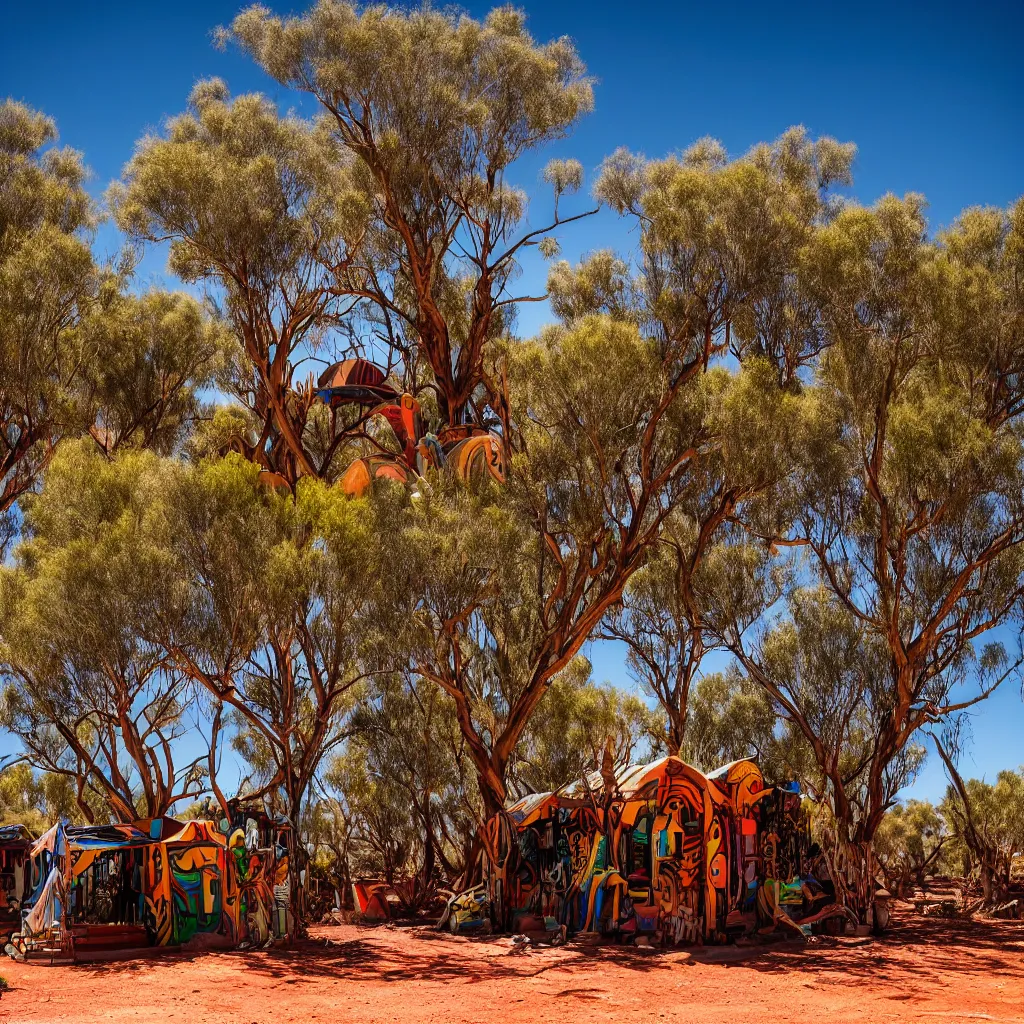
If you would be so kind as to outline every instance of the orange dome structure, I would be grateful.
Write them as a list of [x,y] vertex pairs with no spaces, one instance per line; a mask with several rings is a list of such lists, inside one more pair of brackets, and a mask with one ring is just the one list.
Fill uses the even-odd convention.
[[505,481],[505,464],[503,442],[498,436],[490,432],[483,432],[456,443],[446,451],[446,464],[458,478],[467,483],[474,481],[481,482],[491,478],[500,484]]
[[374,405],[384,402],[394,402],[399,396],[399,392],[387,382],[385,371],[370,361],[359,358],[338,361],[329,367],[319,376],[315,393],[318,398],[333,409],[344,404]]

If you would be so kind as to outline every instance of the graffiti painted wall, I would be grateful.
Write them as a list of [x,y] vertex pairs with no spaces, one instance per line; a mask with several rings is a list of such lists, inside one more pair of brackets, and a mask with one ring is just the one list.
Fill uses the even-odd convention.
[[71,954],[91,948],[124,948],[145,945],[227,946],[232,947],[264,946],[291,935],[288,825],[268,819],[242,816],[228,836],[211,821],[144,820],[133,824],[74,828],[60,822],[36,842],[29,854],[36,886],[22,916],[21,929],[10,941],[13,953],[24,955],[38,948],[58,946]]
[[597,933],[625,940],[647,934],[653,942],[672,944],[717,941],[757,925],[758,889],[780,869],[780,849],[788,850],[785,870],[793,872],[795,852],[806,848],[810,840],[798,809],[787,818],[779,815],[780,799],[775,790],[766,787],[758,767],[751,761],[736,762],[706,776],[673,756],[647,766],[629,766],[618,773],[611,790],[599,776],[551,794],[534,794],[508,808],[508,816],[518,833],[516,868],[503,863],[501,880],[512,908],[512,926],[521,930],[565,928],[572,933]]

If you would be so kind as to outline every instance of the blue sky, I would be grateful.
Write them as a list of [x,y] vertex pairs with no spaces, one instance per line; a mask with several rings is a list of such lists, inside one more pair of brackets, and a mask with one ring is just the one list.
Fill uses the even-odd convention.
[[[964,206],[979,204],[1007,205],[1024,192],[1024,62],[1020,57],[1024,10],[1020,0],[969,3],[771,3],[736,0],[728,4],[534,0],[524,3],[532,32],[541,39],[570,34],[596,81],[596,109],[575,134],[517,170],[521,185],[536,191],[540,165],[552,156],[576,156],[590,173],[619,145],[654,156],[682,149],[701,136],[714,135],[736,154],[797,124],[859,145],[853,195],[868,203],[887,191],[924,193],[934,228],[948,224]],[[97,196],[120,172],[137,139],[180,110],[195,80],[213,75],[224,78],[233,92],[262,90],[282,106],[312,112],[307,103],[270,81],[236,51],[219,52],[211,45],[210,30],[231,20],[240,5],[219,0],[181,0],[173,5],[115,2],[6,5],[0,37],[0,93],[23,100],[56,118],[63,142],[84,151]],[[1018,687],[1011,684],[978,709],[973,720],[974,741],[962,767],[971,774],[988,776],[1024,761],[1024,707]],[[604,214],[567,229],[561,239],[568,258],[598,247],[628,247],[633,241],[614,217]],[[620,650],[610,645],[594,645],[590,652],[597,676],[625,684]],[[912,793],[935,798],[944,790],[943,772],[932,757]],[[162,252],[153,252],[140,267],[140,281],[165,283]],[[525,306],[519,330],[529,332],[545,319],[543,305]],[[543,266],[530,264],[521,282],[525,293],[543,285]],[[96,239],[100,252],[115,252],[120,240],[109,226]],[[300,12],[304,6],[264,1],[282,13]],[[483,15],[490,4],[470,3],[470,14]],[[540,226],[544,203],[536,205],[534,226]]]

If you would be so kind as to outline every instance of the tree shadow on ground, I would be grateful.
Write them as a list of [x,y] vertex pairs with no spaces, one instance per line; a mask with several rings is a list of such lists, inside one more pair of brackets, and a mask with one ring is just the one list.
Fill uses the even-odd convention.
[[796,970],[813,973],[817,983],[849,986],[885,984],[897,990],[903,984],[909,986],[907,998],[927,990],[922,986],[949,984],[942,978],[955,960],[958,973],[1020,979],[1024,985],[1024,958],[1012,959],[1014,953],[1024,953],[1024,923],[925,918],[909,913],[902,913],[883,937],[861,946],[830,945],[826,938],[819,944],[796,949],[767,949],[741,966],[763,973],[787,973]]
[[1006,953],[1024,950],[1024,922],[980,922],[930,919],[903,913],[886,936],[855,947],[825,938],[813,945],[790,941],[755,947],[728,946],[657,950],[614,945],[586,946],[574,943],[558,948],[540,947],[512,957],[507,939],[456,940],[438,932],[409,935],[387,928],[364,928],[353,938],[351,929],[322,928],[320,937],[286,948],[208,953],[171,953],[135,961],[114,961],[76,965],[71,970],[92,976],[141,972],[161,963],[201,961],[207,955],[234,960],[239,975],[253,974],[273,978],[284,986],[329,980],[355,982],[418,980],[451,984],[533,978],[560,969],[578,976],[582,972],[662,972],[696,964],[718,968],[804,975],[816,984],[873,985],[884,983],[898,992],[901,982],[920,987],[948,969],[955,954],[959,971],[1024,978],[1024,968],[1011,966]]

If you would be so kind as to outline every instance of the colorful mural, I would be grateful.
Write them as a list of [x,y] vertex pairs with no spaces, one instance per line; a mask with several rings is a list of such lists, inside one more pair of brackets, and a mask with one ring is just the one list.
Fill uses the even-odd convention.
[[147,849],[145,885],[143,889],[148,925],[158,945],[188,943],[198,935],[217,937],[226,945],[235,945],[238,932],[238,901],[233,872],[227,871],[226,840],[209,822],[192,821],[171,837]]
[[763,892],[776,892],[779,878],[796,885],[800,906],[792,901],[784,913],[791,921],[807,909],[808,892],[815,912],[833,901],[808,874],[810,840],[797,795],[766,786],[756,763],[740,760],[706,776],[674,756],[646,765],[629,766],[615,773],[613,785],[599,773],[553,793],[531,794],[492,819],[483,828],[480,864],[483,886],[452,900],[444,923],[471,929],[487,918],[518,931],[565,928],[571,933],[593,933],[623,941],[643,940],[663,944],[718,942],[755,927],[775,927],[777,899],[765,911]]
[[20,929],[10,937],[7,952],[23,957],[37,951],[74,956],[93,950],[135,948],[144,946],[233,947],[264,946],[291,935],[288,826],[259,812],[252,817],[239,813],[240,824],[227,837],[214,822],[149,819],[126,825],[72,827],[61,821],[50,829],[28,852],[34,889],[21,916]]

